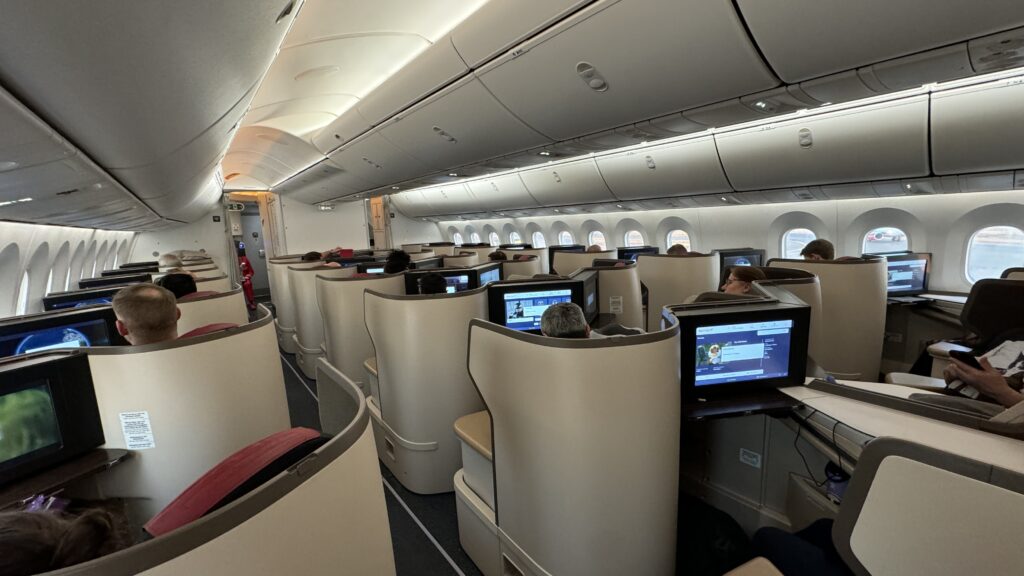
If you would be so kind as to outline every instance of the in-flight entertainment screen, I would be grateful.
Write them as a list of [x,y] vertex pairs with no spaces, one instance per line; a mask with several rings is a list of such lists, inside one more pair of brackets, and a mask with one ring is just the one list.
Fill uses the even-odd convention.
[[481,286],[485,285],[489,283],[496,282],[500,281],[500,275],[501,271],[499,267],[496,267],[492,269],[481,273],[480,274],[479,282]]
[[913,260],[890,260],[887,264],[887,290],[889,294],[912,292],[922,292],[925,288],[925,281],[928,261],[924,259],[915,259]]
[[463,291],[469,288],[469,275],[459,275],[455,276],[445,276],[446,286],[446,293],[450,294]]
[[759,254],[748,254],[744,255],[724,256],[722,265],[724,269],[727,269],[736,266],[761,266],[761,259]]
[[40,382],[23,389],[0,396],[0,464],[49,447],[58,447],[61,442],[60,430],[49,386],[44,382]]
[[794,325],[793,320],[774,320],[770,321],[708,326],[697,326],[696,331],[696,354],[695,383],[697,387],[775,378],[783,378],[789,375],[791,337]]
[[572,301],[572,289],[567,288],[553,290],[512,293],[504,293],[505,319],[505,325],[510,328],[523,331],[530,330],[539,330],[541,325],[541,318],[545,310],[550,306],[557,303]]
[[47,350],[110,345],[110,337],[106,321],[102,319],[96,319],[87,321],[60,326],[42,328],[0,337],[0,357],[5,357]]
[[113,296],[102,296],[104,297],[99,297],[82,300],[74,301],[56,302],[51,305],[51,310],[56,310],[80,308],[87,306],[101,304],[111,304]]

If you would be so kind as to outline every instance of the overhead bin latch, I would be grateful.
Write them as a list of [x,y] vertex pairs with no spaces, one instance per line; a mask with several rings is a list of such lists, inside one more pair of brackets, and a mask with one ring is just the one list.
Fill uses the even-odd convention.
[[654,160],[652,156],[648,155],[645,158],[646,165],[648,169],[652,169],[652,170],[656,169],[656,165]]
[[811,148],[813,144],[813,138],[811,130],[806,128],[798,130],[798,142],[801,148]]
[[592,64],[585,62],[579,62],[576,67],[576,72],[587,85],[591,89],[598,92],[608,91],[608,83]]

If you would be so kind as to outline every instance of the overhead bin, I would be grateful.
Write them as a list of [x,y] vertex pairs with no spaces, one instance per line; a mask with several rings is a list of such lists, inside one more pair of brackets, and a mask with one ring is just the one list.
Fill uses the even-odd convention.
[[737,191],[839,183],[921,176],[929,173],[928,148],[928,96],[923,94],[859,107],[851,107],[817,114],[811,113],[770,124],[764,124],[716,133],[715,138],[726,175]]
[[439,169],[446,169],[476,162],[502,154],[530,148],[545,143],[545,138],[522,123],[497,102],[477,79],[469,76],[382,125],[379,133],[396,146],[423,163]]
[[611,193],[600,174],[593,159],[587,158],[579,160],[522,170],[519,174],[529,193],[543,206],[556,206],[576,204],[615,201],[616,199]]
[[324,200],[356,193],[374,187],[369,184],[356,179],[348,172],[326,160],[296,175],[280,185],[273,188],[273,192],[284,195],[295,195],[300,194],[305,198],[317,198]]
[[389,197],[392,204],[398,211],[407,216],[412,217],[417,217],[432,216],[433,212],[423,195],[422,190],[412,190],[414,191],[403,192],[390,195]]
[[596,157],[597,167],[614,196],[622,200],[649,198],[706,193],[733,192],[722,169],[713,137],[709,135]]
[[932,93],[931,118],[933,171],[937,174],[950,174],[1006,170],[1024,167],[1024,157],[1021,153],[1024,148],[1024,77],[993,82]]
[[593,0],[490,0],[462,22],[452,33],[452,42],[461,57],[469,67],[473,68],[541,31],[582,6],[593,2]]
[[[600,0],[477,71],[477,75],[498,100],[530,126],[553,139],[562,140],[767,89],[778,84],[751,43],[731,3],[694,0],[661,1],[657,0]],[[629,43],[615,41],[629,33]]]
[[1006,1],[979,3],[975,0],[946,0],[940,3],[929,0],[863,0],[855,2],[824,2],[820,0],[737,0],[737,4],[755,41],[774,71],[789,84],[960,42],[1024,25],[1024,14],[1018,2]]
[[313,144],[321,153],[326,154],[361,135],[371,128],[372,124],[358,112],[357,108],[353,107],[349,109],[336,119],[316,133],[312,139]]
[[539,207],[537,201],[530,195],[518,174],[514,173],[508,173],[493,177],[468,181],[467,185],[477,201],[481,209],[494,211],[516,209],[522,209]]
[[429,215],[454,214],[473,212],[481,210],[478,202],[464,183],[438,186],[421,190],[425,203],[429,210]]
[[363,184],[368,184],[375,187],[407,180],[431,172],[431,169],[396,147],[378,133],[374,132],[361,137],[330,156],[328,162],[332,165],[348,173],[349,178],[343,182],[354,188],[369,189]]

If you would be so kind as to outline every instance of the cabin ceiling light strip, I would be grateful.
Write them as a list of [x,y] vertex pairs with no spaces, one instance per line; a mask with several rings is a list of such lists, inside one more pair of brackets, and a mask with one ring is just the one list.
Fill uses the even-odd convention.
[[2,207],[21,203],[25,203],[33,201],[33,198],[27,197],[28,198],[23,198],[15,200],[0,202],[0,207]]

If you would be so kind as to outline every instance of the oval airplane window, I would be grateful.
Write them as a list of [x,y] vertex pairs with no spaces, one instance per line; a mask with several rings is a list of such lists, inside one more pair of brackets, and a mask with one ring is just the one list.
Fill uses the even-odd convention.
[[517,244],[522,243],[522,239],[519,233],[515,231],[509,232],[509,242],[513,244]]
[[588,238],[588,244],[592,245],[596,245],[600,247],[602,251],[607,251],[607,246],[604,234],[601,232],[596,230],[589,233]]
[[816,235],[812,230],[804,228],[798,228],[789,230],[783,234],[782,241],[782,254],[785,259],[797,259],[802,258],[800,254],[804,247],[811,241],[816,239]]
[[642,234],[638,231],[634,230],[629,230],[624,236],[624,242],[627,247],[637,247],[644,246],[644,239]]
[[491,232],[488,237],[489,239],[489,244],[493,247],[498,247],[500,244],[500,238],[496,232]]
[[461,233],[457,232],[455,232],[452,237],[453,241],[456,245],[461,245],[463,242],[463,237]]
[[968,278],[972,283],[982,279],[991,278],[999,278],[1004,270],[1008,268],[1024,266],[1024,230],[1011,226],[993,226],[981,229],[975,232],[969,241],[966,258],[966,273]]
[[669,248],[677,244],[681,244],[689,251],[691,247],[689,234],[685,231],[680,229],[676,229],[669,232],[666,237],[666,246]]
[[863,240],[862,253],[878,253],[895,252],[908,250],[909,243],[907,234],[903,231],[897,228],[889,227],[880,227],[869,231],[865,236]]
[[546,247],[546,241],[544,236],[542,232],[537,231],[532,234],[532,244],[534,248],[542,248]]
[[27,310],[29,291],[29,272],[26,270],[23,274],[21,282],[19,286],[19,290],[15,313],[17,315],[22,315],[26,314]]
[[475,244],[480,243],[481,239],[479,234],[475,232],[473,232],[470,236],[470,238],[471,242]]
[[570,245],[574,244],[574,240],[573,235],[569,232],[564,230],[558,233],[558,241],[561,246]]

